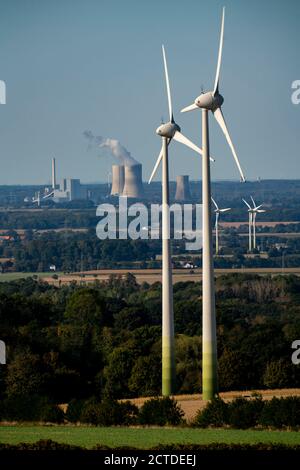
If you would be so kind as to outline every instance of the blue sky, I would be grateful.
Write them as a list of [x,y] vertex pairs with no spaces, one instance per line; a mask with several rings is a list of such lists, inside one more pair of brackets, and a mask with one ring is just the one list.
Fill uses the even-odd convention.
[[[143,166],[144,180],[149,176],[160,148],[160,141],[154,130],[168,114],[161,48],[163,42],[166,48],[175,116],[184,133],[196,143],[201,144],[201,112],[180,114],[180,109],[193,101],[204,85],[205,91],[213,87],[217,56],[222,5],[226,6],[224,47],[220,90],[225,99],[223,111],[243,168],[247,178],[300,178],[299,163],[300,107],[291,103],[291,82],[300,78],[299,29],[300,3],[296,0],[235,0],[229,1],[207,0],[155,0],[149,1],[125,0],[0,0],[0,79],[5,80],[7,88],[7,105],[0,105],[0,184],[26,183],[39,184],[50,180],[51,156],[56,156],[58,177],[77,177],[86,182],[107,181],[107,175],[114,160],[106,154],[100,157],[95,148],[87,152],[87,143],[82,134],[84,130],[91,130],[94,134],[118,139]],[[216,123],[210,118],[211,150],[216,159],[211,170],[213,179],[238,179],[238,173],[226,142]],[[201,177],[201,163],[197,155],[175,142],[170,146],[170,167],[171,179],[178,174],[189,174],[193,180]]]

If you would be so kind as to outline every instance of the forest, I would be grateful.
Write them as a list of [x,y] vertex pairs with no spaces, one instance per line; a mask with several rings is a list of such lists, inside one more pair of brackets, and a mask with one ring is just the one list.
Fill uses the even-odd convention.
[[[2,407],[17,406],[21,407],[35,396],[56,403],[69,403],[72,399],[105,398],[127,398],[141,396],[158,396],[161,391],[161,283],[138,285],[133,275],[127,273],[126,280],[113,275],[105,284],[98,281],[84,288],[75,284],[58,288],[30,278],[0,284],[0,339],[6,342],[7,350],[7,365],[0,368],[0,394]],[[251,390],[269,388],[300,387],[300,365],[294,365],[291,360],[293,340],[300,339],[300,279],[294,275],[272,277],[266,276],[233,274],[216,278],[217,324],[220,390]],[[186,282],[174,284],[174,304],[176,345],[177,394],[199,393],[201,389],[201,283]]]

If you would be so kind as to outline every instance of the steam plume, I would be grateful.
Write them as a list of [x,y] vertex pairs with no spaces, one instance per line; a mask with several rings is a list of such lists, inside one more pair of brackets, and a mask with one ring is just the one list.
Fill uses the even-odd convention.
[[126,166],[130,166],[138,164],[137,160],[135,160],[124,146],[116,139],[104,138],[100,136],[95,136],[89,129],[83,132],[84,137],[89,141],[88,149],[95,147],[106,150],[122,164]]

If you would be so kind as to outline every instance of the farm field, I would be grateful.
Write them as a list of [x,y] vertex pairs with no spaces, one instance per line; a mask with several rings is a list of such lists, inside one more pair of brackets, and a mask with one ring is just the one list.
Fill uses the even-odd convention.
[[0,426],[0,443],[16,444],[22,442],[33,443],[41,439],[50,439],[57,442],[81,446],[87,448],[91,448],[99,444],[105,445],[111,447],[126,446],[146,449],[161,444],[201,444],[222,443],[233,444],[277,443],[288,445],[300,445],[300,433],[296,431],[282,431],[214,429],[168,428],[140,428],[67,426],[62,426],[21,425],[17,426]]
[[[182,409],[184,413],[184,417],[188,422],[192,420],[195,416],[198,410],[203,408],[206,406],[207,402],[203,400],[200,394],[178,395],[174,396],[175,400],[176,400]],[[291,389],[285,388],[287,389],[280,389],[258,390],[255,391],[258,394],[262,396],[263,400],[270,400],[274,397],[300,396],[300,388],[295,388]],[[226,392],[220,392],[219,395],[224,401],[228,402],[238,397],[242,397],[249,398],[252,396],[254,391],[246,392],[247,391],[230,391]],[[132,403],[139,407],[143,405],[145,401],[150,398],[141,397],[134,399],[129,399]]]
[[[92,283],[96,280],[103,281],[107,281],[111,275],[119,275],[123,277],[129,272],[135,275],[136,279],[139,284],[146,282],[150,284],[157,282],[161,282],[161,269],[104,269],[102,270],[96,270],[64,274],[60,272],[52,273],[54,272],[13,272],[0,274],[0,282],[10,281],[35,276],[53,285],[67,285],[75,281],[79,283]],[[300,268],[237,268],[235,269],[215,269],[215,276],[236,273],[258,274],[263,275],[291,274],[300,275]],[[190,281],[199,282],[202,277],[202,269],[198,268],[191,271],[188,269],[173,269],[173,283]],[[57,275],[58,279],[53,279],[53,274]]]
[[[103,270],[84,271],[83,273],[74,273],[63,275],[59,275],[59,279],[55,279],[51,276],[46,276],[42,278],[50,284],[56,285],[69,284],[74,281],[82,283],[88,283],[95,282],[95,280],[103,281],[107,281],[111,275],[119,275],[123,277],[129,272],[135,276],[138,283],[141,284],[145,282],[152,284],[156,282],[161,282],[161,269],[105,269]],[[285,274],[291,274],[300,275],[300,268],[238,268],[236,269],[215,269],[215,276],[219,276],[224,274],[241,273],[268,275]],[[173,269],[173,283],[191,281],[199,282],[202,277],[202,269],[198,268],[191,271],[188,269]]]
[[[11,272],[9,273],[4,273],[0,274],[0,282],[7,282],[15,280],[22,279],[34,276],[38,276],[38,278],[47,278],[52,277],[54,273],[52,272],[38,272],[40,273],[32,272]],[[56,273],[58,275],[62,275],[62,273]]]

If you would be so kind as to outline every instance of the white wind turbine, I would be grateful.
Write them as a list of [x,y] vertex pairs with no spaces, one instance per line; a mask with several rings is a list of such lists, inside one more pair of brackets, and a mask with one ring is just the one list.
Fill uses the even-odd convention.
[[253,218],[253,210],[249,204],[245,199],[242,199],[244,203],[245,203],[248,208],[248,213],[249,219],[248,223],[249,229],[249,236],[248,234],[249,242],[249,246],[248,251],[251,252],[252,250],[252,236]]
[[[249,213],[249,225],[250,223],[250,212],[252,215],[252,220],[253,240],[253,249],[256,249],[256,217],[257,213],[263,213],[267,211],[263,209],[259,209],[264,205],[262,204],[261,204],[258,206],[256,206],[256,204],[252,196],[250,196],[253,205],[253,209],[244,199],[243,201],[245,202],[249,209],[248,211]],[[249,243],[249,249],[251,252],[250,241]],[[250,228],[249,230],[249,235],[250,233]]]
[[168,147],[173,139],[185,145],[201,155],[203,151],[182,134],[179,126],[174,120],[166,56],[164,46],[162,46],[163,58],[168,100],[169,114],[169,122],[163,124],[158,127],[156,132],[162,139],[162,147],[149,180],[149,185],[158,168],[162,160],[162,395],[168,396],[174,393],[175,381],[175,365],[174,342],[174,324],[173,301],[172,270],[171,262],[170,239],[169,200],[169,181],[168,158]]
[[215,250],[217,256],[219,252],[219,222],[220,214],[223,213],[227,212],[231,210],[231,208],[226,208],[220,209],[217,204],[215,200],[211,197],[211,199],[215,207],[215,215],[216,213],[215,222],[215,239],[216,241],[215,246]]
[[218,390],[217,377],[217,352],[216,329],[214,278],[212,243],[211,210],[211,185],[210,178],[208,115],[210,110],[223,132],[231,150],[240,174],[241,181],[246,181],[243,173],[234,147],[225,122],[221,109],[224,99],[219,92],[220,69],[221,65],[224,30],[224,23],[225,9],[223,8],[220,39],[216,73],[213,91],[209,91],[198,96],[195,100],[193,104],[183,109],[182,112],[190,111],[198,109],[202,109],[202,145],[203,149],[202,168],[202,194],[203,216],[203,274],[202,289],[203,329],[202,333],[203,337],[202,346],[202,387],[203,399],[211,400],[216,395]]

